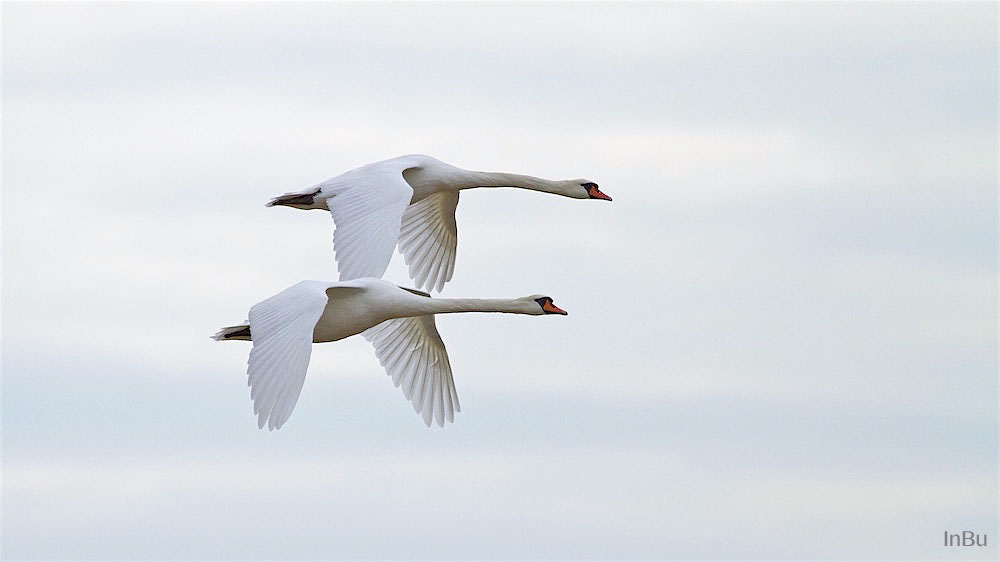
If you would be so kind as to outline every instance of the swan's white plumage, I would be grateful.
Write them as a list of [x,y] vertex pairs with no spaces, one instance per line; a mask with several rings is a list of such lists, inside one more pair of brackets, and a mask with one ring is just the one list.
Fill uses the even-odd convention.
[[457,242],[457,226],[455,214],[460,194],[456,192],[438,192],[407,207],[403,214],[398,246],[409,269],[409,274],[417,286],[429,290],[441,291],[445,283],[451,280],[454,270]]
[[464,170],[425,155],[412,154],[361,166],[302,191],[275,198],[268,205],[286,205],[304,209],[328,208],[335,222],[334,249],[341,280],[369,277],[379,278],[384,274],[397,244],[409,268],[409,273],[419,288],[440,291],[454,273],[457,238],[455,213],[459,190],[477,187],[517,187],[581,199],[590,198],[587,179],[555,181],[515,174]]
[[428,426],[435,420],[439,426],[444,426],[444,421],[453,422],[455,412],[461,411],[445,345],[436,328],[433,315],[388,320],[364,332],[363,337],[372,343],[380,363],[391,378],[395,386],[400,387],[416,412],[421,415]]
[[379,278],[384,274],[398,240],[402,216],[412,197],[413,191],[398,169],[384,167],[345,181],[343,176],[321,185],[324,195],[331,194],[325,201],[336,226],[334,234],[334,249],[341,281],[365,277]]
[[312,281],[303,281],[253,306],[248,315],[253,337],[253,345],[248,362],[248,384],[251,388],[251,396],[260,429],[266,422],[270,430],[280,428],[290,415],[301,392],[310,358],[313,339],[313,331],[325,308],[328,298],[326,290],[330,285]]
[[[302,390],[310,358],[316,328],[331,299],[342,299],[348,306],[359,300],[360,292],[373,293],[375,288],[399,288],[385,281],[369,279],[359,279],[347,282],[303,281],[253,306],[249,314],[249,323],[253,336],[253,345],[248,363],[248,383],[259,428],[279,429],[288,419]],[[363,337],[372,343],[380,363],[428,426],[435,420],[442,427],[445,421],[454,422],[454,415],[460,408],[447,351],[435,324],[433,315],[389,319],[362,332]],[[404,292],[403,298],[424,299]],[[378,295],[370,295],[377,300],[389,303]]]
[[413,289],[405,289],[381,279],[362,278],[348,281],[303,281],[253,306],[246,324],[224,328],[211,337],[217,340],[251,340],[253,345],[248,363],[248,381],[258,426],[277,430],[288,420],[302,389],[314,343],[331,342],[361,334],[374,345],[377,357],[387,373],[427,424],[452,422],[460,407],[446,348],[436,328],[434,315],[464,312],[490,312],[532,315],[566,314],[542,294],[514,299],[439,299]]

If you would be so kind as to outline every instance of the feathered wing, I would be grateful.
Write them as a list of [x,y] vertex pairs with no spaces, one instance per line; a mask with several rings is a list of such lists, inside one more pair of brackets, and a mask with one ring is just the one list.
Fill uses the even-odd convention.
[[[248,315],[253,346],[248,361],[248,380],[259,429],[267,423],[269,430],[280,428],[290,416],[301,392],[310,359],[314,330],[327,305],[329,282],[303,281],[253,306]],[[335,290],[359,290],[351,287],[339,287]]]
[[436,328],[433,315],[424,316],[391,319],[363,332],[363,336],[373,344],[380,363],[392,379],[395,386],[400,387],[416,412],[422,416],[426,425],[430,426],[433,420],[443,427],[444,421],[453,422],[455,413],[461,410],[445,345]]
[[335,223],[334,250],[341,281],[365,277],[381,278],[390,261],[400,233],[401,218],[413,195],[412,189],[404,179],[400,171],[390,169],[373,171],[360,177],[339,179],[336,185],[324,186],[324,191],[328,190],[333,194],[325,201]]
[[455,213],[459,198],[459,192],[438,192],[407,207],[403,214],[398,246],[409,269],[409,275],[416,283],[418,288],[441,291],[445,283],[452,279],[454,268],[457,245],[457,227]]

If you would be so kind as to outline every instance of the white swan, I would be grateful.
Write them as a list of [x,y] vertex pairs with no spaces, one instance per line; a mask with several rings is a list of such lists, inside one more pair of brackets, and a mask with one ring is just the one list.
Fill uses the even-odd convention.
[[299,192],[289,193],[272,199],[266,206],[287,206],[302,209],[329,209],[335,222],[334,249],[341,280],[368,277],[380,278],[385,272],[397,243],[417,287],[440,291],[453,274],[457,242],[456,208],[460,190],[477,187],[516,187],[581,199],[611,200],[595,183],[584,179],[553,181],[518,174],[479,172],[460,169],[425,155],[409,155],[362,166]]
[[303,281],[253,306],[247,322],[222,329],[212,337],[216,340],[252,340],[253,344],[248,363],[248,382],[260,429],[266,422],[270,430],[280,428],[290,416],[302,389],[313,343],[336,341],[360,333],[373,344],[380,363],[429,427],[433,418],[441,426],[454,420],[454,413],[460,410],[446,348],[435,326],[434,314],[461,312],[495,312],[535,315],[567,313],[554,305],[551,298],[541,295],[512,299],[438,299],[419,291],[402,288],[381,279],[362,278],[343,282]]

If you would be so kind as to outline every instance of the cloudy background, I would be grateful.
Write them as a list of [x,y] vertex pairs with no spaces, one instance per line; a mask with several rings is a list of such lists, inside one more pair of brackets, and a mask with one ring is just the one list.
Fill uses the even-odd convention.
[[[551,4],[168,4],[58,5],[4,3],[2,15],[3,207],[2,554],[5,559],[643,558],[996,558],[998,534],[997,255],[997,4]],[[245,319],[249,306],[299,280],[336,278],[328,214],[263,207],[270,196],[309,185],[361,164],[411,152],[426,153],[462,167],[594,180],[615,200],[609,204],[510,190],[466,191],[458,211],[461,252],[445,296],[552,295],[569,317],[458,315],[439,319],[464,410],[449,427],[427,429],[390,382],[361,338],[316,347],[305,389],[290,422],[279,432],[257,431],[245,383],[246,344],[209,341],[216,328]],[[944,548],[943,531],[988,533],[986,549]],[[407,281],[398,255],[386,276]]]

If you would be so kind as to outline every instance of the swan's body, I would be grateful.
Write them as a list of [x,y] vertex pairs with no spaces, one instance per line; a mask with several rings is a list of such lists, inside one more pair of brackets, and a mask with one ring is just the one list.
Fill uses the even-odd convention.
[[534,315],[566,313],[553,304],[551,298],[540,295],[515,299],[434,299],[425,293],[400,287],[380,279],[363,278],[341,282],[303,281],[253,306],[246,323],[221,329],[213,338],[217,340],[253,340],[248,366],[248,381],[259,427],[280,428],[291,414],[304,382],[313,343],[332,342],[361,333],[374,345],[380,362],[428,426],[434,418],[439,425],[454,421],[454,413],[460,410],[447,352],[434,323],[434,314],[461,312],[497,312]]
[[267,206],[287,206],[303,209],[324,209],[330,211],[335,222],[334,249],[341,280],[368,277],[380,278],[385,272],[397,243],[409,268],[409,273],[419,287],[440,291],[453,275],[457,242],[456,209],[460,190],[478,187],[516,187],[580,199],[611,199],[599,190],[597,184],[584,179],[553,181],[525,175],[464,170],[425,155],[407,155],[359,167],[304,190],[274,198]]

